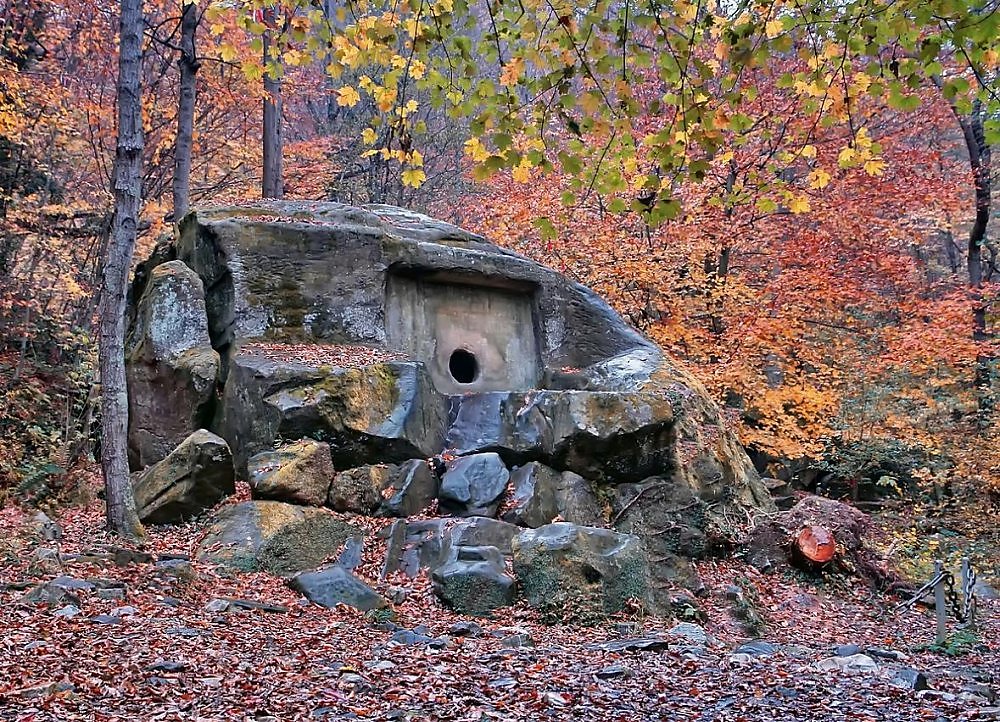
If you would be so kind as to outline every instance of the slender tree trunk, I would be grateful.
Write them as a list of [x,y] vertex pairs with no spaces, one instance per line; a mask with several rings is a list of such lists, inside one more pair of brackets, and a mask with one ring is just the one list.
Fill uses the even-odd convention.
[[[980,102],[976,101],[972,113],[966,116],[956,114],[962,130],[974,178],[975,217],[969,232],[967,250],[967,268],[970,287],[974,295],[973,322],[973,336],[975,341],[984,343],[988,338],[986,319],[986,300],[982,291],[984,279],[983,249],[986,244],[988,226],[991,210],[991,149],[985,139],[984,124],[984,112]],[[993,359],[990,354],[980,353],[977,362],[975,382],[979,399],[979,407],[984,422],[993,410],[992,385],[992,369]]]
[[127,455],[128,410],[124,350],[124,325],[126,289],[135,244],[141,199],[141,171],[144,140],[141,109],[141,72],[143,23],[142,0],[121,0],[119,73],[117,89],[118,118],[117,141],[113,181],[114,209],[110,240],[105,262],[100,312],[99,351],[102,397],[102,467],[105,481],[108,525],[114,531],[128,537],[142,537],[143,531],[137,515],[130,482]]
[[264,34],[264,61],[265,65],[264,82],[265,98],[263,108],[263,166],[262,197],[279,199],[283,197],[282,163],[282,130],[281,126],[282,104],[280,79],[267,72],[267,67],[270,63],[270,32]]
[[182,0],[183,6],[181,25],[180,56],[178,61],[179,69],[179,93],[177,134],[175,144],[175,161],[172,187],[175,222],[180,220],[187,212],[190,202],[190,177],[192,161],[194,122],[196,95],[196,77],[200,66],[195,49],[195,37],[199,19],[197,4],[188,0]]

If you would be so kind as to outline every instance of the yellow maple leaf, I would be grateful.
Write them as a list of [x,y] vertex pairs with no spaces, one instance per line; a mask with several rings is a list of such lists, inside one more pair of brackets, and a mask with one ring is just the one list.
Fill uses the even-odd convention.
[[765,32],[768,38],[775,38],[785,30],[782,21],[778,19],[774,19],[767,22],[765,26]]
[[360,100],[360,95],[354,87],[350,86],[342,86],[337,92],[337,104],[342,107],[354,107]]
[[377,134],[373,129],[369,127],[364,129],[362,133],[362,140],[366,145],[370,145],[375,143],[377,138]]
[[801,151],[802,157],[806,158],[811,159],[816,157],[817,153],[816,146],[809,144],[803,147]]
[[477,138],[471,138],[465,142],[464,147],[465,153],[472,158],[473,161],[477,162],[482,162],[489,158],[490,154],[481,141]]
[[514,181],[521,183],[527,183],[531,178],[530,170],[532,166],[530,162],[527,158],[523,158],[512,170],[512,177]]
[[229,43],[223,43],[220,48],[220,57],[225,62],[231,62],[236,59],[237,53],[235,47]]
[[867,174],[874,176],[879,176],[883,175],[886,168],[886,164],[881,158],[873,157],[864,163],[864,169]]
[[403,171],[401,178],[403,185],[415,188],[419,188],[426,180],[426,175],[423,170],[415,168]]
[[804,196],[797,196],[790,194],[786,199],[789,210],[794,214],[799,214],[807,212],[810,210],[810,204],[808,198]]
[[815,189],[821,189],[825,187],[830,183],[832,177],[828,172],[818,167],[809,174],[808,179],[810,188]]
[[848,168],[854,165],[857,154],[853,148],[848,147],[841,150],[838,157],[838,163],[841,168]]

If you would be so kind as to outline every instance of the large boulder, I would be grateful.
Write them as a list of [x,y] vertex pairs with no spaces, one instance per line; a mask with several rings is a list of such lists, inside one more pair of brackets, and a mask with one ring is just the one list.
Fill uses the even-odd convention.
[[329,443],[334,467],[342,469],[377,463],[393,463],[434,455],[441,447],[447,416],[446,400],[434,390],[420,363],[390,362],[353,367],[333,366],[296,358],[291,352],[282,360],[249,345],[230,353],[227,379],[222,397],[219,431],[233,446],[238,469],[242,469],[248,457],[273,447],[275,440],[309,437]]
[[411,521],[398,519],[390,528],[388,536],[389,540],[382,577],[400,570],[412,579],[423,569],[434,570],[452,558],[456,549],[463,547],[492,547],[505,558],[512,554],[512,540],[521,530],[517,526],[494,519],[483,517],[471,517],[462,519],[444,518]]
[[132,484],[138,515],[143,522],[154,524],[180,522],[191,518],[213,506],[235,490],[232,456],[225,440],[203,429],[199,429],[186,438],[162,460],[147,469],[133,474]]
[[558,517],[565,521],[586,526],[600,526],[608,522],[603,513],[602,507],[590,483],[573,472],[558,472],[538,462],[531,462],[516,469],[511,475],[512,494],[509,507],[502,516],[505,521],[525,527],[536,528],[550,523]]
[[506,571],[504,559],[499,550],[492,546],[454,546],[449,551],[449,555],[432,573],[433,586],[436,593],[446,605],[461,613],[486,616],[498,608],[512,605],[516,598],[516,582]]
[[307,439],[302,439],[273,451],[263,452],[250,458],[248,462],[248,478],[254,498],[278,500],[313,506],[321,506],[326,503],[331,481],[335,473],[328,444]]
[[496,512],[500,496],[505,490],[509,477],[509,472],[500,457],[494,453],[483,453],[460,458],[450,463],[441,480],[440,497],[444,509],[464,516],[493,516]]
[[583,527],[563,522],[524,531],[514,538],[512,545],[514,572],[529,603],[554,620],[588,623],[622,610],[634,599],[644,604],[647,594],[647,562],[639,539],[632,535],[621,534],[607,529]]
[[[446,455],[497,454],[506,467],[538,462],[560,473],[565,503],[555,516],[593,523],[625,522],[594,499],[616,499],[613,487],[656,478],[686,489],[700,504],[696,526],[708,537],[732,532],[730,520],[744,518],[749,509],[770,511],[774,507],[742,448],[705,388],[627,324],[595,293],[540,265],[449,224],[385,205],[354,208],[337,204],[269,201],[252,205],[194,211],[179,222],[175,247],[155,255],[142,269],[170,266],[175,256],[198,276],[204,289],[209,344],[222,354],[221,394],[210,429],[229,441],[239,474],[245,474],[247,459],[284,441],[309,438],[329,444],[335,469],[348,469]],[[493,513],[498,499],[465,501],[461,482],[441,489],[442,498],[457,514]],[[184,402],[184,413],[207,416],[210,406]],[[631,505],[645,507],[647,494]]]
[[363,530],[351,525],[325,510],[273,501],[251,501],[223,507],[212,519],[207,532],[198,547],[197,556],[237,570],[246,571],[265,570],[275,574],[286,575],[317,568],[328,558],[337,553],[348,539],[364,535]]
[[220,360],[210,341],[202,282],[198,275],[182,262],[174,260],[159,264],[150,273],[134,310],[126,344],[129,397],[129,459],[133,469],[141,469],[160,461],[192,431],[207,424],[212,415]]
[[389,495],[382,504],[379,511],[382,515],[405,517],[416,515],[428,508],[437,497],[439,481],[428,465],[426,459],[414,459],[394,467],[387,487],[383,488],[383,496]]
[[334,476],[328,492],[327,504],[336,511],[357,513],[371,515],[379,508],[384,499],[382,491],[389,487],[396,468],[386,464],[377,464],[358,467],[337,472]]

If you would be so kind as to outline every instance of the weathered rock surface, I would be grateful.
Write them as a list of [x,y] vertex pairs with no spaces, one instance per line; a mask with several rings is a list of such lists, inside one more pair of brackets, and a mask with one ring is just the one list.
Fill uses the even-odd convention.
[[622,534],[606,529],[583,527],[568,523],[556,523],[520,533],[512,543],[514,572],[529,603],[547,612],[583,621],[622,610],[631,599],[645,600],[647,593],[647,565],[639,539],[635,536]]
[[444,509],[465,516],[494,516],[498,506],[499,498],[505,489],[509,478],[509,472],[500,457],[494,453],[484,453],[462,457],[451,462],[441,480],[440,497]]
[[389,603],[348,570],[340,566],[334,565],[317,570],[299,573],[289,580],[289,586],[301,593],[312,602],[330,608],[343,604],[364,611],[387,607]]
[[513,604],[516,597],[516,581],[506,573],[503,554],[494,546],[453,546],[449,550],[447,559],[432,572],[434,590],[444,603],[459,612],[474,615],[486,615],[498,608]]
[[[198,348],[210,346],[221,353],[221,398],[198,408],[201,415],[215,405],[210,428],[229,442],[240,476],[252,456],[273,450],[276,442],[308,438],[329,444],[333,468],[344,470],[410,463],[402,479],[373,479],[334,500],[334,506],[368,513],[411,514],[432,502],[430,490],[440,494],[443,509],[459,515],[494,515],[503,492],[501,467],[537,462],[552,470],[522,485],[523,515],[508,517],[535,526],[559,518],[594,526],[616,521],[644,536],[649,515],[615,518],[620,509],[605,509],[606,487],[659,479],[689,493],[696,515],[686,526],[707,536],[728,532],[727,524],[749,507],[773,510],[769,495],[705,389],[629,326],[591,291],[546,268],[448,224],[386,205],[358,208],[326,203],[267,202],[251,206],[199,210],[181,220],[175,247],[160,249],[141,269],[134,295],[154,289],[153,277],[182,263],[196,274],[204,291],[204,326],[199,326]],[[439,486],[412,461],[447,453],[469,458],[495,454],[496,475],[452,475]],[[317,503],[313,488],[293,499]],[[648,503],[646,492],[632,504],[638,512]],[[470,469],[483,461],[463,461]]]
[[278,500],[313,506],[321,506],[326,503],[330,485],[335,473],[331,458],[329,445],[309,439],[302,439],[273,451],[263,452],[250,458],[248,462],[248,478],[254,498]]
[[377,510],[383,501],[382,490],[388,487],[395,468],[385,464],[363,466],[338,472],[334,476],[328,492],[327,505],[337,511],[372,515]]
[[127,337],[126,347],[129,396],[129,457],[132,468],[141,469],[160,461],[193,431],[210,422],[219,366],[219,356],[210,344],[202,282],[196,273],[180,261],[170,261],[157,266],[152,270],[133,315],[134,320]]
[[590,483],[580,476],[572,472],[558,472],[538,462],[531,462],[516,469],[511,475],[513,490],[510,507],[503,515],[505,521],[531,528],[536,528],[552,522],[558,516],[564,521],[586,526],[606,525],[608,521]]
[[261,569],[283,575],[316,568],[328,557],[336,553],[347,539],[364,535],[363,531],[320,509],[299,506],[273,501],[252,501],[223,507],[216,515],[198,549],[198,558],[212,560],[233,568],[248,571]]
[[402,362],[383,363],[348,369],[307,364],[296,361],[278,361],[260,354],[249,347],[239,349],[229,358],[227,379],[222,397],[219,431],[233,445],[238,470],[242,468],[249,456],[272,448],[276,438],[293,439],[308,437],[328,442],[335,468],[343,469],[378,463],[393,463],[431,456],[440,450],[447,418],[446,399],[435,392],[421,364]]
[[414,459],[395,466],[389,480],[389,485],[383,491],[392,493],[381,505],[379,513],[384,515],[405,517],[417,514],[427,508],[437,498],[439,482],[424,459]]
[[142,521],[149,523],[171,523],[189,519],[214,505],[235,490],[233,464],[229,447],[223,439],[201,428],[191,434],[166,457],[152,466],[133,475],[132,482],[137,510]]
[[423,569],[434,570],[449,560],[460,547],[493,547],[501,556],[508,557],[512,554],[512,540],[522,530],[517,526],[491,518],[481,517],[470,517],[461,519],[447,518],[413,521],[400,520],[394,523],[389,533],[389,540],[383,576],[400,571],[413,578]]

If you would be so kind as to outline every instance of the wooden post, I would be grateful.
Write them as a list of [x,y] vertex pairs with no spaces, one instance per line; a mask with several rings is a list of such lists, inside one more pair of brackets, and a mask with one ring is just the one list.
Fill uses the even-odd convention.
[[[946,619],[947,612],[945,598],[945,585],[942,577],[934,587],[935,597],[936,629],[936,645],[943,646],[946,641],[947,632]],[[935,577],[939,577],[943,571],[943,562],[937,559],[934,563],[934,573]]]
[[969,583],[972,572],[970,558],[964,557],[961,564],[961,580],[963,595],[963,600],[969,613],[966,626],[971,629],[975,629],[975,616],[976,608],[974,591]]

